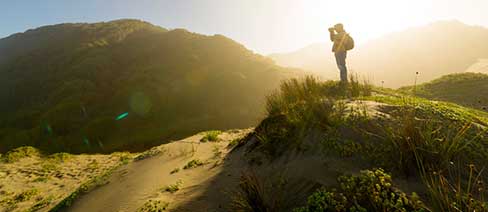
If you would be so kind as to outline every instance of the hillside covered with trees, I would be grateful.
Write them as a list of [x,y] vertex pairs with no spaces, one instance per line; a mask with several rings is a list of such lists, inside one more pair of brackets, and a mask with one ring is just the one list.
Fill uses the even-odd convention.
[[63,24],[43,27],[9,36],[0,40],[0,140],[0,153],[22,145],[30,145],[49,152],[109,152],[117,150],[140,150],[170,140],[208,129],[224,129],[249,127],[257,122],[262,113],[265,94],[278,86],[281,80],[294,75],[295,71],[281,68],[268,59],[252,52],[230,39],[220,35],[206,36],[180,29],[168,30],[139,20],[120,20],[109,22],[90,24]]

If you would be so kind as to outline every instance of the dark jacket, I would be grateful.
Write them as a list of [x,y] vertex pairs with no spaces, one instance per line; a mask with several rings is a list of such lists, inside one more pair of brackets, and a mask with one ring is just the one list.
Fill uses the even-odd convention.
[[331,31],[330,34],[330,38],[333,43],[332,53],[333,52],[344,52],[346,51],[345,44],[347,36],[347,32],[344,31],[336,33],[337,32]]

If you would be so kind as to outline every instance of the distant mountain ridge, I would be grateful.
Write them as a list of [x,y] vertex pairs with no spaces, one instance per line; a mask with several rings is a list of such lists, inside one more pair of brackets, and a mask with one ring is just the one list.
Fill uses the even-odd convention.
[[[13,35],[0,40],[0,122],[0,152],[22,145],[32,145],[47,151],[90,152],[108,152],[118,150],[141,150],[168,140],[179,138],[204,130],[249,127],[256,123],[261,115],[265,95],[277,87],[281,80],[299,74],[294,70],[281,68],[265,57],[253,53],[240,44],[221,35],[205,36],[182,29],[168,30],[140,20],[118,20],[109,22],[89,24],[62,24],[42,27]],[[115,117],[128,112],[127,117],[117,121]]]
[[[348,61],[350,69],[369,79],[379,86],[382,80],[386,86],[396,88],[414,83],[415,73],[419,72],[418,81],[426,82],[446,74],[462,72],[480,59],[488,58],[488,29],[477,26],[470,26],[457,21],[440,21],[424,26],[411,28],[400,32],[392,33],[358,46],[348,54]],[[324,53],[325,44],[316,44],[312,47],[306,47],[310,49],[315,49],[315,53],[308,52],[304,54],[301,50],[288,54],[278,54],[270,55],[279,65],[307,69],[334,79],[338,77],[338,73],[336,69],[333,56],[329,49]],[[296,60],[307,61],[297,65],[287,62]]]

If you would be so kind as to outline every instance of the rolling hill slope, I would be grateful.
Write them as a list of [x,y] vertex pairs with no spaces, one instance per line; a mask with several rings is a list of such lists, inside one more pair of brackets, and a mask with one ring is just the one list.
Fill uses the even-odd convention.
[[63,24],[43,27],[16,34],[0,40],[0,116],[0,153],[21,145],[31,145],[47,151],[90,152],[108,152],[116,150],[141,150],[167,140],[189,135],[202,130],[247,127],[256,123],[262,113],[265,95],[277,86],[282,79],[296,75],[294,71],[278,67],[270,60],[254,53],[230,39],[220,35],[206,36],[180,29],[168,30],[139,20],[119,20],[105,23],[85,24]]
[[[447,75],[427,83],[424,83],[417,86],[416,91],[416,95],[426,98],[434,100],[449,101],[461,105],[478,109],[487,110],[488,106],[488,75],[480,73],[460,73],[458,74],[453,74]],[[411,86],[400,88],[401,91],[405,91],[411,93],[415,87]]]

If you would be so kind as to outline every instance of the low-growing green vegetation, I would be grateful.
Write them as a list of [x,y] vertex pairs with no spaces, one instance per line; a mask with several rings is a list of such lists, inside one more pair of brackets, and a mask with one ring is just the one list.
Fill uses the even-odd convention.
[[26,147],[20,147],[12,150],[8,152],[2,156],[2,160],[8,163],[11,163],[16,162],[24,158],[35,156],[40,156],[40,152],[36,149],[32,147],[28,146],[24,146]]
[[72,157],[72,155],[68,153],[54,153],[56,154],[49,155],[48,158],[49,159],[59,163],[62,163],[67,161],[71,159]]
[[190,169],[198,167],[204,165],[204,162],[203,162],[198,159],[194,159],[190,161],[182,168],[185,169]]
[[160,147],[154,147],[149,150],[145,151],[141,153],[133,159],[136,161],[142,160],[159,155],[160,154],[164,151],[159,148]]
[[204,133],[206,134],[199,140],[202,142],[214,142],[219,140],[218,136],[223,132],[220,131],[209,131]]
[[164,191],[172,193],[174,193],[180,190],[182,185],[183,185],[183,184],[182,180],[178,180],[176,183],[169,185],[164,188]]
[[34,188],[32,189],[26,190],[11,197],[7,197],[3,199],[0,199],[0,204],[5,206],[7,210],[7,211],[14,210],[16,207],[17,209],[17,204],[26,201],[31,200],[31,199],[39,194],[39,190]]
[[340,186],[339,190],[331,189],[322,189],[312,194],[308,199],[306,206],[294,210],[294,212],[320,212],[335,211],[339,212],[354,211],[428,211],[417,194],[408,195],[394,188],[391,176],[380,169],[370,170],[361,171],[360,176],[342,176],[338,179]]
[[176,167],[178,168],[173,169],[170,173],[170,174],[174,174],[179,172],[180,170],[180,168]]
[[116,157],[120,158],[119,159],[122,163],[123,164],[128,164],[130,162],[134,159],[134,156],[129,152],[115,152],[111,154],[112,156]]
[[160,212],[168,210],[169,204],[170,203],[159,200],[149,200],[141,207],[136,211],[139,212]]
[[50,195],[51,196],[43,197],[42,198],[42,199],[36,202],[32,207],[27,210],[32,212],[41,210],[41,209],[46,207],[53,203],[54,198],[55,200],[54,196]]
[[[366,171],[355,177],[343,177],[339,181],[341,191],[327,189],[319,191],[310,197],[308,205],[296,211],[482,211],[486,211],[487,202],[483,198],[488,194],[483,185],[488,179],[488,174],[482,171],[488,163],[488,113],[472,108],[468,108],[452,103],[430,100],[402,94],[392,90],[375,88],[355,81],[346,86],[333,82],[320,82],[311,77],[300,80],[290,80],[283,83],[279,91],[269,96],[267,100],[267,116],[256,128],[252,136],[258,143],[248,146],[247,152],[258,150],[271,159],[279,157],[285,152],[312,152],[321,150],[325,157],[337,157],[354,159],[374,171]],[[377,168],[382,168],[398,177],[417,182],[424,185],[422,200],[416,195],[409,196],[395,189],[389,174]],[[251,199],[249,205],[260,207],[259,199]],[[366,190],[364,188],[371,187],[369,183],[382,188]],[[258,196],[257,191],[249,194],[254,197]],[[312,135],[316,138],[323,137],[323,139],[311,139]],[[315,149],[313,145],[322,146]],[[310,144],[316,140],[318,144]]]

